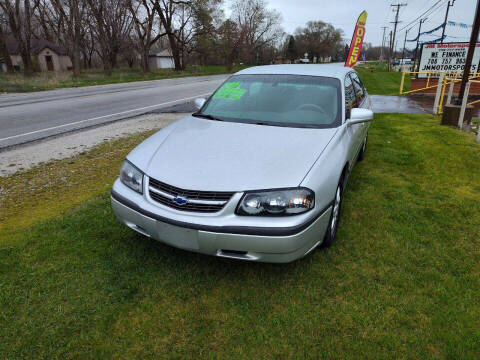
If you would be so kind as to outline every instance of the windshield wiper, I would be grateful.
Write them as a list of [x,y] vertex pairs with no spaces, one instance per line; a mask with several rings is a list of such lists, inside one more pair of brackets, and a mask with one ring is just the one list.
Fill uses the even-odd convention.
[[222,119],[209,114],[195,113],[193,113],[192,116],[197,117],[204,118],[212,120],[221,121],[225,121]]

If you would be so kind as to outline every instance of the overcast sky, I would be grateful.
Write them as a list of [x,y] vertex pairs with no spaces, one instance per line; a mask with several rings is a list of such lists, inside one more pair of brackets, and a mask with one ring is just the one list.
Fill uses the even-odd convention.
[[[293,33],[298,26],[303,26],[308,20],[320,20],[327,22],[344,31],[344,38],[350,40],[356,20],[361,11],[366,10],[368,14],[365,41],[370,42],[374,45],[381,45],[382,39],[382,26],[388,26],[387,34],[393,28],[394,12],[390,4],[407,3],[400,11],[398,31],[407,25],[438,2],[422,27],[422,31],[432,29],[443,23],[448,0],[408,0],[396,1],[372,0],[266,0],[269,8],[275,9],[281,13],[283,18],[283,28],[288,33]],[[477,0],[456,0],[454,6],[450,7],[449,20],[462,23],[472,24]],[[459,41],[469,41],[471,28],[466,29],[447,26],[446,34],[453,37],[446,38],[444,42]],[[407,39],[414,39],[418,32],[418,20],[407,27],[413,27],[410,31]],[[397,48],[403,47],[405,29],[397,33]],[[437,30],[433,35],[425,35],[420,41],[434,40],[441,36],[441,30]],[[414,42],[407,43],[407,47],[411,48],[415,46]]]

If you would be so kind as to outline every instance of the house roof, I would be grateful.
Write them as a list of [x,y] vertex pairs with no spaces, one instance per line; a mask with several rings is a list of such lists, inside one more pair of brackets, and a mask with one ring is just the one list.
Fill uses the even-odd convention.
[[170,49],[165,48],[163,49],[152,50],[149,52],[149,56],[152,57],[173,57]]
[[[48,48],[59,55],[67,55],[67,51],[64,47],[57,45],[52,42],[42,39],[31,39],[31,54],[36,54],[40,53],[43,49]],[[7,39],[6,43],[8,51],[10,55],[19,55],[20,53],[19,45],[17,41],[13,39]]]

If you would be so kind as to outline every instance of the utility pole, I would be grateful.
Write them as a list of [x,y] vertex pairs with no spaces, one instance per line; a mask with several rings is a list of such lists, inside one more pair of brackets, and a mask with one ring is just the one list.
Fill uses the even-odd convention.
[[417,38],[417,42],[415,50],[415,64],[417,61],[417,55],[419,43],[421,29],[422,25],[427,19],[428,18],[425,18],[420,20],[418,34]]
[[392,31],[390,31],[389,38],[389,46],[388,63],[388,70],[390,70],[391,63],[392,51]]
[[455,0],[451,1],[448,1],[445,17],[444,24],[442,32],[441,43],[443,43],[444,36],[445,34],[445,30],[447,25],[447,21],[449,12],[449,8],[454,5]]
[[396,35],[397,25],[399,22],[398,20],[400,8],[407,5],[406,3],[400,3],[396,4],[392,4],[389,6],[394,7],[396,7],[396,10],[395,21],[393,22],[394,26],[393,35],[392,45],[391,46],[393,51],[394,49],[395,43],[395,39]]
[[383,32],[382,41],[381,54],[382,62],[384,58],[385,37],[385,32],[387,28],[385,25],[383,28],[382,26]]
[[480,0],[477,0],[477,4],[471,36],[467,55],[460,89],[458,97],[456,103],[458,105],[462,104],[462,101],[464,96],[465,88],[469,78],[471,66],[480,28]]
[[403,65],[403,61],[405,52],[406,43],[407,35],[409,30],[408,28],[405,32],[404,43],[403,47],[401,60],[402,64],[400,65]]

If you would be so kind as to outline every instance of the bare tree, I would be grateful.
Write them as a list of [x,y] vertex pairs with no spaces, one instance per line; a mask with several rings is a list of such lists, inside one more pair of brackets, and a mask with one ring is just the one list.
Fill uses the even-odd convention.
[[194,7],[194,1],[187,5],[189,6],[185,6],[185,4],[181,4],[181,14],[178,21],[179,25],[179,30],[175,32],[177,44],[178,48],[179,48],[180,60],[182,71],[186,66],[186,55],[190,53],[193,49],[192,43],[194,38],[195,30],[195,25],[193,21],[195,14],[196,10]]
[[283,31],[280,26],[281,22],[281,16],[277,11],[266,9],[266,3],[262,0],[237,0],[233,3],[232,10],[232,20],[236,22],[243,33],[244,49],[244,54],[250,63],[255,63],[255,58],[265,45],[275,45],[283,36]]
[[8,72],[12,73],[14,70],[6,42],[6,36],[4,30],[4,24],[3,17],[4,16],[0,17],[0,55],[4,58],[7,71]]
[[190,51],[194,48],[187,49],[187,46],[191,45],[195,34],[195,28],[193,20],[199,5],[209,0],[155,0],[155,9],[159,16],[162,27],[168,39],[174,61],[175,69],[180,70],[184,69],[185,65],[185,53]]
[[105,0],[87,0],[90,6],[89,9],[91,14],[95,20],[95,27],[92,26],[93,34],[98,41],[100,48],[100,55],[102,59],[105,72],[109,75],[111,74],[111,66],[108,60],[108,49],[107,36],[104,23],[105,9],[106,5]]
[[51,2],[50,0],[39,0],[38,8],[34,15],[37,21],[41,33],[44,38],[50,40],[55,38],[58,39],[60,38],[62,25],[57,17]]
[[6,14],[11,32],[18,44],[20,53],[22,59],[25,75],[31,75],[33,72],[33,66],[31,58],[31,40],[32,36],[31,21],[31,16],[38,5],[38,1],[34,1],[32,6],[31,0],[24,0],[23,2],[19,0],[2,0],[0,3],[0,7],[4,12]]
[[[138,60],[138,55],[141,54],[140,41],[137,36],[133,31],[124,41],[123,49],[121,52],[120,58],[127,64],[129,68],[133,68],[137,64]],[[140,61],[140,68],[142,65]]]
[[134,26],[138,39],[138,44],[140,49],[141,59],[141,63],[143,72],[150,72],[149,61],[149,55],[151,46],[159,40],[163,36],[167,33],[160,33],[154,34],[154,26],[157,12],[155,10],[156,1],[152,0],[126,0],[125,4],[128,8],[133,19]]
[[51,39],[55,38],[55,41],[60,43],[65,46],[72,58],[73,70],[74,76],[79,76],[80,72],[80,63],[82,39],[85,33],[84,27],[87,4],[84,0],[40,0],[36,16],[46,38]]
[[178,5],[187,6],[191,5],[191,1],[159,0],[155,0],[155,9],[159,16],[161,23],[169,42],[176,70],[182,70],[183,66],[181,62],[181,57],[180,48],[178,41],[177,31],[182,33],[184,25],[186,25],[184,21],[176,30],[175,24],[175,20],[178,19],[179,11],[180,7]]
[[[101,61],[107,74],[111,74],[112,69],[116,67],[118,59],[124,60],[131,68],[140,54],[142,71],[149,72],[149,54],[152,47],[159,43],[170,47],[176,70],[183,70],[189,61],[195,58],[195,53],[200,54],[203,63],[219,63],[224,61],[231,72],[234,61],[245,58],[248,63],[270,61],[275,57],[277,43],[284,33],[280,27],[280,15],[275,10],[268,10],[264,0],[235,0],[231,18],[224,21],[224,14],[219,5],[223,0],[0,0],[1,9],[5,12],[11,32],[18,41],[25,71],[30,72],[33,68],[30,58],[30,41],[32,37],[42,37],[63,45],[67,50],[72,59],[74,75],[78,77],[82,63],[86,69]],[[2,47],[0,36],[0,51],[5,51]]]
[[93,29],[94,25],[90,21],[84,28],[84,36],[82,37],[81,50],[84,64],[84,68],[92,68],[92,60],[97,48],[96,44],[97,45]]
[[111,75],[111,70],[116,67],[119,53],[125,45],[124,39],[128,37],[132,29],[132,23],[129,11],[122,1],[110,0],[87,0],[91,14],[95,21],[95,25],[92,29],[95,37],[99,44],[100,48],[99,53],[102,60],[107,75]]

